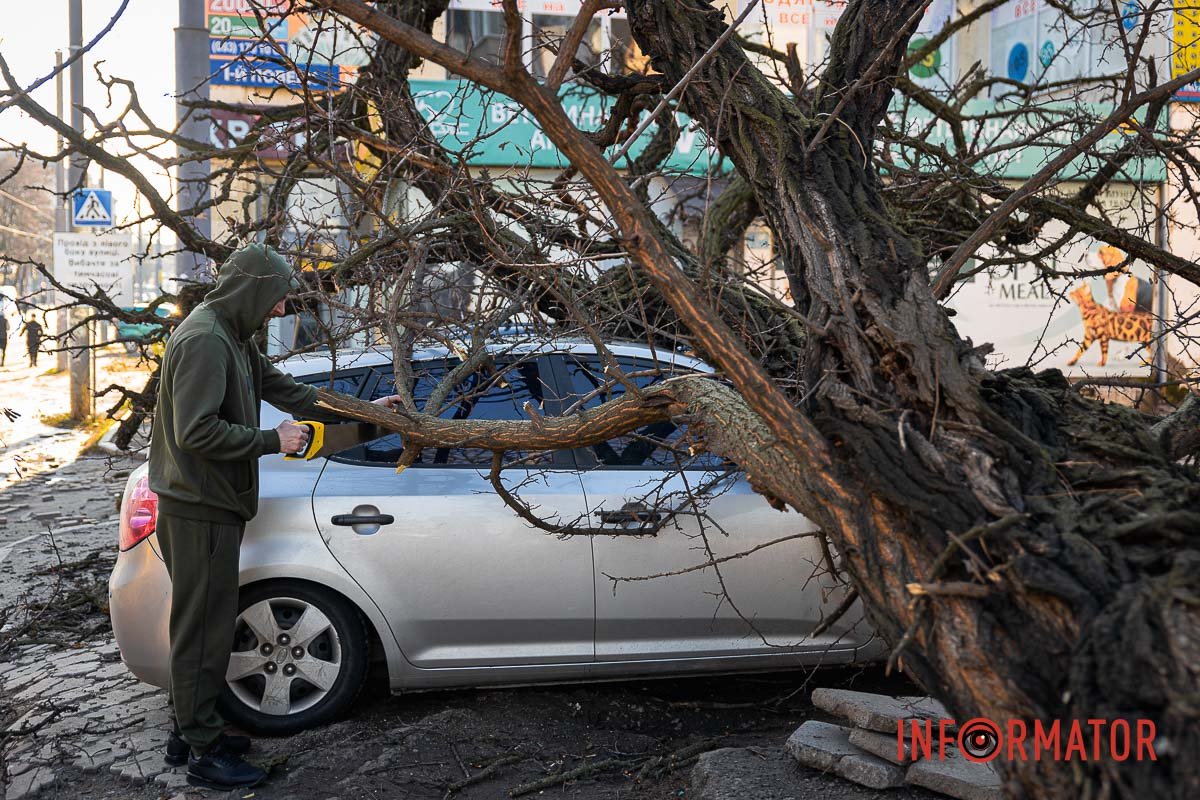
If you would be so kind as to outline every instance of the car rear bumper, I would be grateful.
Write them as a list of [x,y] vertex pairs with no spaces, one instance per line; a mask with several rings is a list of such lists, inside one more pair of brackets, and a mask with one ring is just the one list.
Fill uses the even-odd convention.
[[149,684],[164,687],[169,685],[169,626],[171,587],[169,576],[157,550],[157,538],[152,536],[120,554],[109,580],[109,600],[112,625],[123,662],[136,677]]

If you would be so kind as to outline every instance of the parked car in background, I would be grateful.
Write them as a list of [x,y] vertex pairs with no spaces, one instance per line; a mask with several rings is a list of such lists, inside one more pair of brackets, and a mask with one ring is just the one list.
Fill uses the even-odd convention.
[[[127,351],[131,353],[135,352],[138,344],[147,342],[162,329],[162,325],[150,322],[136,323],[116,321],[116,341],[124,344]],[[179,312],[178,307],[171,303],[162,303],[155,308],[154,315],[165,319],[178,316]],[[149,305],[134,305],[136,306],[121,307],[123,311],[134,313],[144,312],[148,309]]]
[[[822,570],[821,550],[806,519],[772,510],[731,465],[707,454],[688,455],[686,427],[665,421],[594,447],[541,453],[509,453],[503,480],[542,518],[594,528],[592,534],[560,537],[530,526],[508,507],[487,480],[492,454],[473,448],[426,448],[401,475],[393,469],[404,443],[394,433],[328,458],[302,462],[273,455],[262,460],[260,512],[247,527],[241,553],[240,611],[221,712],[249,730],[282,734],[326,721],[345,710],[362,687],[370,658],[383,659],[393,691],[467,686],[772,669],[873,659],[882,651],[856,610],[814,636],[814,632],[845,597],[846,587]],[[626,388],[605,378],[601,360],[592,344],[572,342],[546,346],[496,346],[494,370],[469,376],[439,413],[457,419],[524,419],[528,402],[547,417],[614,398]],[[135,676],[155,685],[168,685],[169,581],[154,532],[158,505],[143,466],[129,477],[122,500],[118,558],[109,583],[112,622],[123,659]],[[369,352],[339,359],[336,371],[327,357],[294,358],[282,366],[299,380],[370,400],[393,392],[391,354]],[[643,387],[669,374],[710,370],[695,360],[634,345],[613,344],[610,349],[629,379]],[[415,398],[420,406],[457,361],[444,350],[424,350],[414,357]],[[746,557],[691,571],[681,571],[780,540]],[[262,426],[275,427],[283,416],[264,406]],[[675,572],[652,580],[621,580]]]

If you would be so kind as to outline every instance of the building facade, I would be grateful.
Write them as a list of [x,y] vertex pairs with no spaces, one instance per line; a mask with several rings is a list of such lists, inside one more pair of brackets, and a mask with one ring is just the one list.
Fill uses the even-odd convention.
[[[1046,0],[1015,0],[985,13],[944,41],[930,45],[944,28],[982,5],[976,0],[932,0],[908,45],[915,58],[904,77],[912,91],[898,95],[889,121],[901,134],[886,157],[915,165],[921,156],[902,144],[905,133],[952,150],[963,143],[914,96],[959,97],[969,82],[987,82],[960,110],[973,121],[965,126],[978,172],[1012,187],[1037,174],[1053,157],[1116,107],[1111,78],[1124,72],[1130,40],[1148,30],[1139,55],[1157,60],[1160,77],[1187,70],[1196,51],[1189,13],[1162,13],[1147,22],[1139,3],[1076,2],[1073,16]],[[996,366],[1056,367],[1075,377],[1161,377],[1168,362],[1176,371],[1197,365],[1188,318],[1200,301],[1196,286],[1162,274],[1105,243],[1053,222],[1022,250],[1005,253],[981,252],[1010,263],[964,279],[950,299],[960,331],[977,341],[996,343]],[[245,13],[246,0],[209,0],[213,96],[239,109],[213,113],[212,140],[218,146],[236,146],[252,128],[256,107],[291,102],[295,90],[349,82],[370,57],[372,41],[351,27],[304,15],[276,18],[266,31]],[[433,134],[470,166],[500,180],[551,183],[566,164],[554,146],[515,102],[464,83],[425,61],[411,76],[414,97]],[[1200,247],[1199,223],[1185,180],[1152,152],[1127,161],[1087,209],[1089,213],[1191,259]],[[652,187],[655,211],[682,235],[724,184],[719,156],[685,117],[679,116],[682,135]],[[829,35],[846,7],[840,0],[761,0],[750,9],[738,33],[780,51],[792,49],[809,75],[826,59]],[[361,232],[345,212],[353,203],[345,188],[329,177],[304,177],[288,202],[288,237],[297,242],[322,240],[340,253],[350,249]],[[498,59],[504,20],[492,0],[455,0],[434,26],[433,36],[483,59]],[[646,71],[650,65],[632,40],[623,12],[597,14],[579,46],[576,58],[613,74]],[[529,0],[523,4],[526,66],[543,77],[553,63],[555,48],[581,9],[579,0]],[[1088,301],[1114,315],[1148,315],[1154,319],[1151,340],[1113,341],[1103,364],[1097,347],[1081,354]],[[1061,197],[1075,194],[1136,132],[1135,124],[1111,133],[1098,147],[1102,157],[1079,158],[1059,173],[1046,191]],[[774,264],[770,230],[758,223],[747,231],[741,256],[749,273],[786,303],[786,281]],[[584,128],[598,128],[606,118],[608,100],[567,81],[561,99],[570,117]],[[1163,126],[1184,132],[1195,129],[1200,86],[1181,89]],[[283,126],[256,154],[266,165],[277,165],[304,142],[304,131]],[[430,211],[423,197],[404,186],[390,191],[393,212],[410,219]],[[280,69],[271,59],[282,49],[308,70],[305,74]],[[760,55],[760,67],[789,86],[779,61]],[[296,331],[276,330],[281,347],[297,344]],[[726,7],[730,21],[747,9],[747,0]],[[236,202],[267,187],[242,185]]]

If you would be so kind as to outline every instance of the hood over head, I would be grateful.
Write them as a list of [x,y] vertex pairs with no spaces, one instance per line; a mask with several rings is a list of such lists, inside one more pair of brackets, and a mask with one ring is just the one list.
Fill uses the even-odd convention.
[[248,339],[264,324],[271,309],[291,291],[300,287],[286,259],[269,246],[255,243],[245,246],[232,253],[220,268],[215,288],[205,297],[204,304],[216,311],[232,325],[240,339]]

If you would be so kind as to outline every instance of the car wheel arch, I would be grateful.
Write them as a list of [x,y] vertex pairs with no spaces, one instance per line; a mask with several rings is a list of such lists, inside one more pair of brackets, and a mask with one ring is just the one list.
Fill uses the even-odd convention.
[[264,567],[242,570],[239,591],[266,586],[303,584],[335,594],[355,610],[363,621],[373,652],[381,652],[388,668],[390,681],[394,686],[397,682],[396,665],[407,663],[389,625],[374,601],[352,580],[336,574],[300,574],[285,572]]

